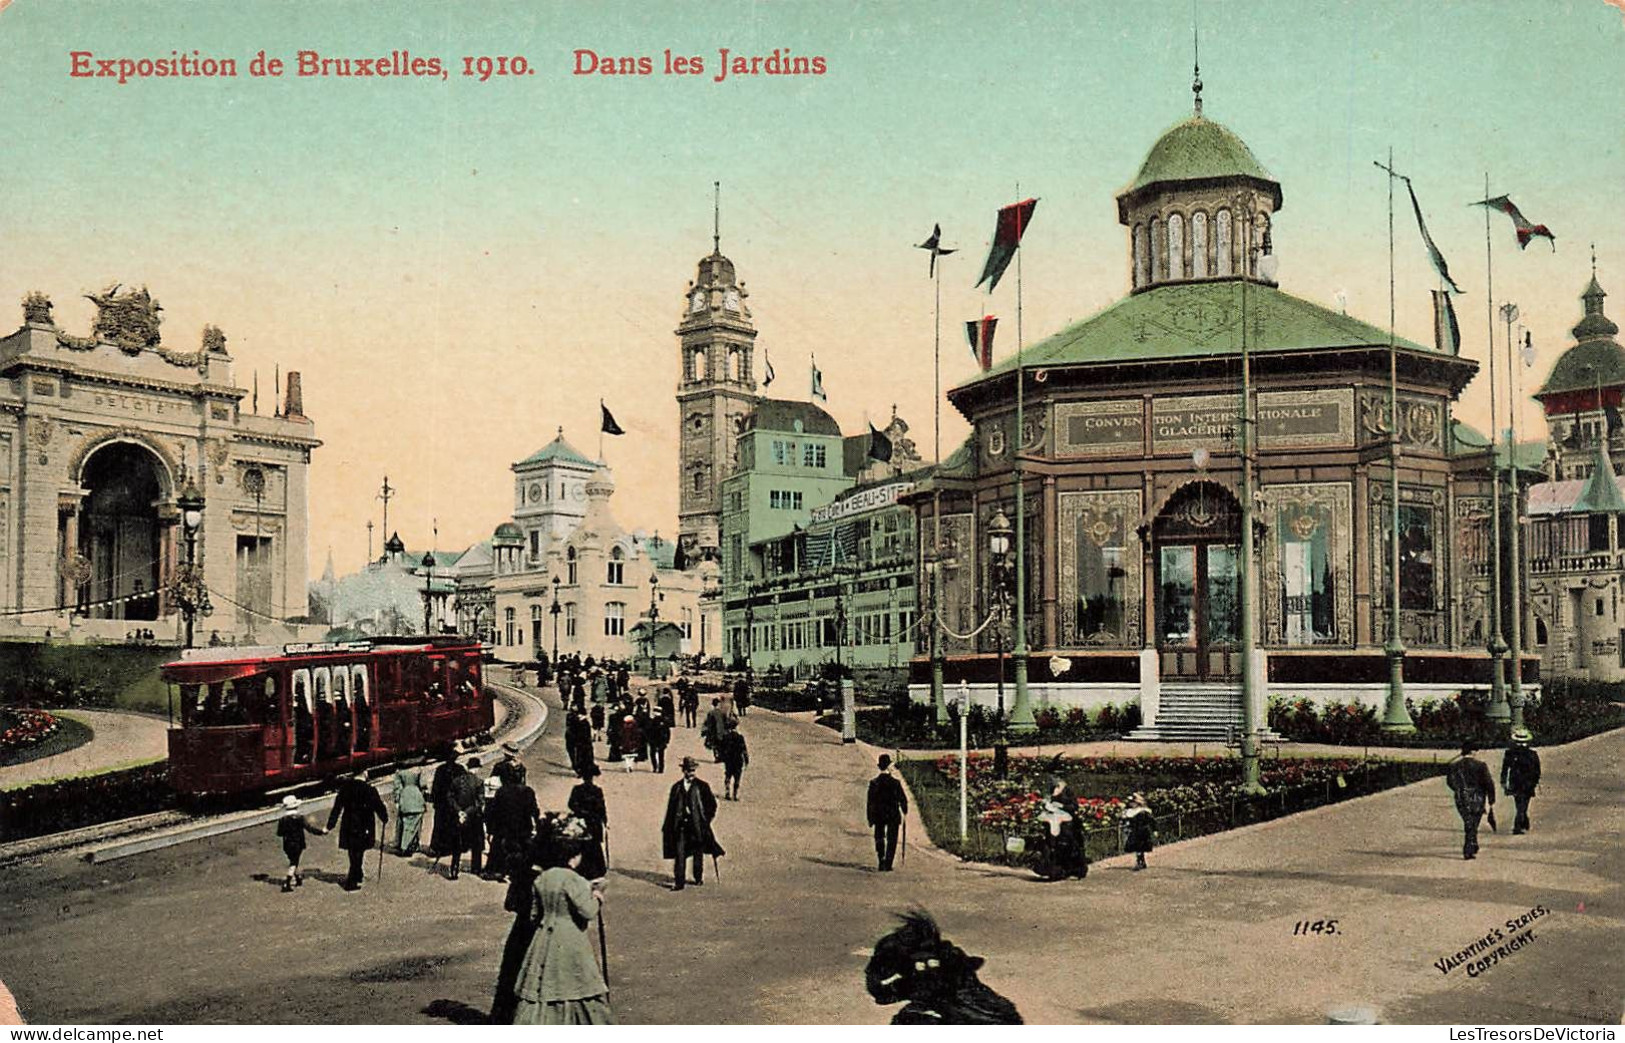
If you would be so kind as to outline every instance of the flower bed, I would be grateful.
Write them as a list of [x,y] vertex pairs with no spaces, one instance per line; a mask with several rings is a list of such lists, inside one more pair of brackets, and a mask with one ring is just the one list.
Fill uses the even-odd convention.
[[1128,795],[1141,791],[1155,817],[1161,843],[1214,832],[1377,791],[1443,772],[1443,764],[1350,758],[1271,759],[1261,764],[1261,781],[1268,793],[1260,798],[1240,792],[1240,760],[1230,756],[1194,757],[1011,757],[1007,778],[995,778],[991,756],[971,756],[968,774],[969,835],[962,844],[958,834],[959,759],[956,755],[902,763],[934,843],[976,861],[1009,862],[1004,838],[1034,833],[1050,776],[1061,776],[1078,799],[1085,841],[1091,857],[1104,857],[1121,851],[1120,826]]
[[0,707],[0,756],[31,748],[45,742],[58,732],[62,724],[56,716],[43,710]]

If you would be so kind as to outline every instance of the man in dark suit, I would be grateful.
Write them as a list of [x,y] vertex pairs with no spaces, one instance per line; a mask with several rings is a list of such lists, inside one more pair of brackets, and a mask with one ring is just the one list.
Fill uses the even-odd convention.
[[682,890],[685,886],[684,863],[691,860],[694,885],[703,885],[704,855],[720,856],[725,853],[716,840],[710,824],[717,811],[717,802],[708,784],[695,776],[699,764],[694,758],[685,756],[680,763],[682,778],[671,786],[662,831],[664,856],[673,860],[674,890]]
[[1469,860],[1474,859],[1479,848],[1477,836],[1479,823],[1487,808],[1492,809],[1495,801],[1495,784],[1487,765],[1473,756],[1477,746],[1471,740],[1463,741],[1461,756],[1449,766],[1445,779],[1454,796],[1456,807],[1464,825],[1463,858]]
[[908,809],[907,795],[900,781],[890,770],[892,761],[889,755],[881,754],[878,760],[879,774],[869,783],[867,801],[867,822],[873,829],[879,872],[892,871],[901,822]]
[[1513,835],[1523,834],[1530,829],[1528,810],[1529,803],[1540,781],[1541,767],[1539,755],[1531,748],[1533,736],[1527,728],[1518,728],[1511,733],[1512,745],[1504,752],[1500,775],[1503,788],[1514,800],[1516,808]]
[[349,871],[343,886],[348,891],[360,890],[363,880],[363,858],[376,842],[374,819],[387,825],[388,815],[384,802],[375,789],[366,782],[364,772],[359,771],[346,776],[341,782],[324,832],[330,832],[335,824],[339,824],[339,845],[349,855]]

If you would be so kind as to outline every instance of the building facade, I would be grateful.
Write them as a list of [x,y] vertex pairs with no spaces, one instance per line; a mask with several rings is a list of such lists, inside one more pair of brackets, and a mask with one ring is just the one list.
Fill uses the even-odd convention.
[[722,486],[722,611],[727,663],[762,670],[776,667],[806,677],[826,663],[867,668],[901,668],[912,652],[915,613],[912,520],[895,502],[922,466],[902,420],[894,415],[883,435],[886,450],[879,453],[868,434],[846,437],[829,414],[812,403],[760,398],[741,424],[734,451],[735,467]]
[[24,301],[22,327],[0,340],[0,627],[19,636],[77,639],[121,639],[138,623],[149,624],[161,641],[180,633],[180,614],[170,591],[187,553],[178,499],[190,484],[205,500],[195,548],[214,613],[198,625],[227,639],[292,637],[307,614],[308,466],[319,441],[303,408],[299,374],[288,373],[286,396],[270,416],[258,415],[249,391],[237,385],[224,333],[207,325],[195,351],[173,349],[160,338],[160,306],[145,289],[120,292],[117,286],[91,296],[98,313],[89,336],[77,336],[57,327],[50,298],[35,292]]
[[688,570],[675,569],[677,545],[672,541],[624,530],[614,516],[610,503],[615,487],[607,469],[600,468],[582,486],[587,507],[576,527],[544,544],[537,559],[530,558],[527,547],[499,528],[493,540],[496,550],[490,584],[495,613],[495,657],[517,663],[556,652],[629,661],[641,651],[635,629],[641,620],[655,624],[644,632],[659,637],[663,648],[668,641],[661,625],[671,623],[680,630],[679,653],[690,656],[698,651],[699,597],[704,584],[714,575],[715,562],[703,562]]
[[1620,421],[1621,398],[1625,388],[1625,351],[1617,341],[1618,326],[1605,315],[1603,290],[1594,273],[1582,296],[1583,316],[1573,329],[1574,343],[1557,359],[1538,393],[1548,427],[1546,479],[1528,488],[1524,552],[1530,592],[1525,607],[1524,643],[1542,655],[1543,669],[1549,677],[1615,682],[1625,679],[1625,545],[1625,502],[1614,461],[1625,459],[1625,428]]
[[[1138,699],[1151,736],[1191,700],[1235,691],[1241,670],[1239,582],[1241,359],[1249,359],[1256,490],[1258,654],[1270,694],[1382,702],[1387,688],[1393,521],[1397,507],[1400,554],[1398,601],[1407,693],[1418,699],[1489,686],[1492,665],[1481,638],[1488,605],[1489,455],[1452,452],[1452,409],[1478,365],[1283,292],[1274,276],[1270,232],[1284,201],[1281,188],[1236,135],[1204,116],[1197,114],[1163,134],[1116,205],[1126,231],[1129,295],[1099,313],[1040,341],[947,395],[974,428],[971,452],[908,496],[928,555],[938,563],[950,688],[963,678],[980,701],[993,702],[999,654],[1015,646],[1009,623],[984,626],[996,604],[987,535],[995,516],[1017,519],[1014,459],[1019,455],[1026,520],[1026,616],[1032,708]],[[911,676],[917,698],[929,698],[930,662],[921,655]],[[1390,417],[1390,363],[1397,374],[1397,437]],[[1025,411],[1018,431],[1015,413],[1019,379]],[[1524,663],[1526,684],[1538,679],[1538,662]],[[1392,499],[1390,479],[1398,467],[1399,500]]]

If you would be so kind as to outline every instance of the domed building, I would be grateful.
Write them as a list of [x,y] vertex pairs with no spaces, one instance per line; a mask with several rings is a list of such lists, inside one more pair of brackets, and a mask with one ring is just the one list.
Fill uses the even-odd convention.
[[1620,419],[1621,398],[1625,391],[1625,349],[1617,342],[1618,326],[1606,316],[1603,303],[1606,296],[1594,273],[1582,296],[1583,316],[1572,331],[1576,342],[1559,357],[1535,398],[1542,403],[1548,427],[1547,468],[1549,479],[1528,489],[1528,542],[1525,551],[1529,581],[1527,643],[1542,656],[1543,670],[1550,676],[1616,682],[1625,678],[1625,633],[1622,629],[1620,600],[1625,582],[1618,561],[1625,544],[1625,502],[1614,461],[1625,455],[1625,428]]
[[[1159,137],[1116,205],[1127,239],[1127,294],[1107,309],[1037,341],[946,395],[974,428],[969,452],[909,495],[921,534],[933,532],[933,504],[942,503],[941,606],[947,637],[946,684],[951,692],[964,679],[979,703],[994,704],[1002,670],[1006,703],[1017,721],[1042,708],[1139,701],[1147,738],[1223,738],[1241,726],[1240,490],[1243,356],[1250,360],[1255,477],[1257,668],[1267,695],[1383,703],[1387,692],[1393,461],[1399,466],[1399,605],[1406,694],[1418,700],[1490,686],[1492,664],[1483,638],[1488,609],[1489,452],[1451,439],[1453,410],[1479,364],[1283,291],[1277,279],[1271,231],[1283,208],[1283,189],[1240,137],[1202,113],[1198,84],[1196,112]],[[1015,705],[1009,625],[979,628],[994,609],[989,531],[997,518],[1015,519],[1015,455],[1020,454],[1025,505],[1028,705]],[[931,698],[924,640],[910,675],[915,698]],[[1390,437],[1390,354],[1397,374],[1397,447]],[[1023,380],[1024,416],[1016,430],[1017,380]],[[1538,663],[1525,663],[1526,683],[1538,678]],[[922,603],[932,583],[921,569]]]

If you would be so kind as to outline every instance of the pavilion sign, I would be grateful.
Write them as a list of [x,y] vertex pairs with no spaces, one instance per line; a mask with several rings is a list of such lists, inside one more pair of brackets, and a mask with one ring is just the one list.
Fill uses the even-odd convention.
[[901,495],[914,488],[914,482],[899,482],[855,492],[847,497],[812,511],[811,520],[815,523],[834,520],[895,504]]
[[[1353,392],[1350,388],[1303,391],[1260,392],[1256,400],[1260,449],[1348,446],[1353,442]],[[1198,448],[1224,451],[1234,449],[1238,425],[1239,399],[1235,394],[1157,399],[1153,401],[1152,441],[1155,454],[1185,453]]]

